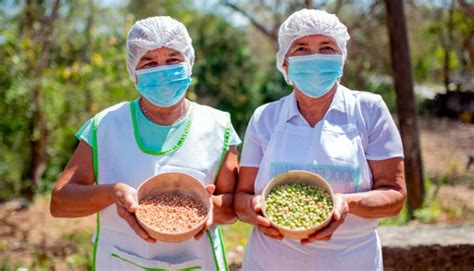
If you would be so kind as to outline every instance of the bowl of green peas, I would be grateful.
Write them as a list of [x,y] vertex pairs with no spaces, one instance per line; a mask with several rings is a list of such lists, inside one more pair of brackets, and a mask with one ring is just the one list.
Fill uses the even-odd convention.
[[292,170],[275,177],[267,183],[262,193],[262,213],[272,222],[272,226],[276,228],[286,237],[296,239],[304,239],[318,230],[328,225],[331,220],[333,213],[334,194],[331,187],[325,179],[318,175],[311,172],[300,170]]

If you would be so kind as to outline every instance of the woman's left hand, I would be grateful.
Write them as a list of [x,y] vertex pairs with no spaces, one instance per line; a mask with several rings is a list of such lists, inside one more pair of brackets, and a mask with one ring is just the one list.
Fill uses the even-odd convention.
[[209,211],[209,215],[207,220],[203,227],[194,237],[195,240],[198,240],[203,236],[207,229],[211,227],[214,222],[213,208],[212,199],[213,194],[215,190],[215,186],[213,185],[206,185],[206,190],[208,191],[211,202],[210,210]]
[[319,240],[326,241],[331,239],[332,235],[339,226],[343,223],[346,216],[349,211],[349,207],[344,195],[338,193],[334,195],[334,211],[331,222],[324,228],[318,231],[311,235],[307,238],[301,240],[301,244],[303,245]]

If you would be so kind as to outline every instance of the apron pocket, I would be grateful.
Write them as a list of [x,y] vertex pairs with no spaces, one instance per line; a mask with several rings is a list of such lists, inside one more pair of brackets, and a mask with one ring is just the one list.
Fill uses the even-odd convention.
[[129,253],[115,246],[112,249],[111,256],[113,259],[115,270],[152,270],[156,271],[175,270],[198,270],[202,269],[202,265],[203,263],[201,258],[193,257],[185,257],[187,258],[182,257],[173,262],[156,259],[151,259],[143,258],[139,256]]

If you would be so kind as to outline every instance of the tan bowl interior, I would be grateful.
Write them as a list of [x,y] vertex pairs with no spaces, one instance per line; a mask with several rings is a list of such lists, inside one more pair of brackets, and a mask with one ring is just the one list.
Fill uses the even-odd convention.
[[[262,193],[262,211],[265,217],[271,220],[266,213],[266,209],[265,200],[268,195],[274,187],[285,184],[290,183],[304,183],[320,187],[326,189],[330,193],[332,201],[334,202],[334,194],[331,187],[325,179],[318,175],[311,172],[300,170],[292,170],[285,173],[278,175],[268,182],[264,189]],[[296,239],[304,239],[318,230],[328,225],[331,220],[334,211],[333,209],[327,219],[318,225],[308,229],[302,230],[293,230],[289,228],[278,225],[272,222],[272,226],[276,228],[286,237]]]
[[163,173],[165,174],[156,175],[149,178],[140,185],[137,192],[138,201],[147,197],[166,192],[179,192],[192,197],[203,202],[209,214],[197,225],[188,231],[177,233],[169,233],[159,232],[142,222],[139,216],[136,217],[139,223],[150,235],[152,237],[160,241],[169,242],[181,242],[194,236],[201,230],[209,215],[211,207],[211,199],[204,185],[200,181],[189,175],[181,173]]

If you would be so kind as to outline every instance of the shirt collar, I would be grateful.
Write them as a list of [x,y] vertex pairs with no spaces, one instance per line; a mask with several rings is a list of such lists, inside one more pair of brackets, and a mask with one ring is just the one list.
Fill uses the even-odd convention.
[[[328,113],[334,110],[346,114],[345,99],[343,93],[343,86],[339,84],[330,106],[328,110]],[[302,116],[298,108],[296,98],[294,91],[289,95],[289,104],[290,106],[288,115],[287,120],[289,120],[296,116]]]

